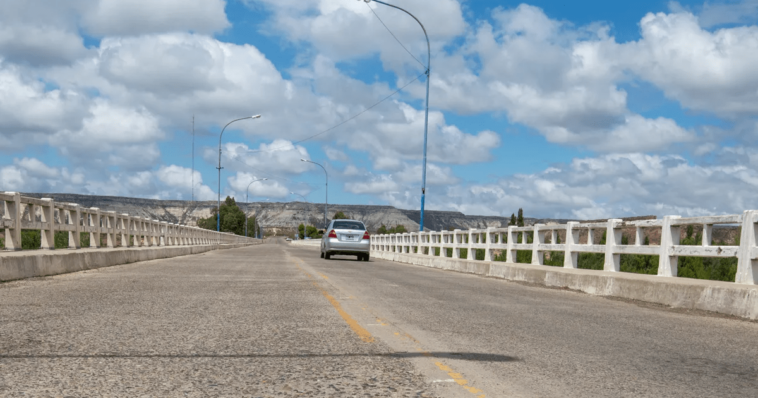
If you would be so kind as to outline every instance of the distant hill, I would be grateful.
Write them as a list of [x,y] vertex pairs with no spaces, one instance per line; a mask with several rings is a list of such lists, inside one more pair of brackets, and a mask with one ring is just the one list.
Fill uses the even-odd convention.
[[[198,219],[209,217],[212,209],[216,207],[216,201],[201,201],[161,200],[123,197],[82,195],[77,194],[25,193],[21,195],[38,198],[49,197],[56,201],[76,203],[86,207],[96,207],[106,211],[112,211],[169,222],[190,225],[196,225]],[[262,202],[244,203],[238,202],[239,207],[250,216],[256,216],[260,223],[268,229],[294,229],[301,223],[321,227],[323,223],[324,205],[316,203],[292,202]],[[351,218],[363,221],[372,232],[378,229],[382,224],[388,227],[404,225],[408,231],[418,230],[420,215],[419,210],[403,210],[390,206],[329,204],[327,216],[332,217],[336,212],[341,211]],[[460,212],[425,210],[425,229],[429,230],[483,228],[490,227],[504,227],[508,225],[509,217],[466,215]],[[570,220],[560,220],[525,218],[525,224],[554,222],[563,223]]]

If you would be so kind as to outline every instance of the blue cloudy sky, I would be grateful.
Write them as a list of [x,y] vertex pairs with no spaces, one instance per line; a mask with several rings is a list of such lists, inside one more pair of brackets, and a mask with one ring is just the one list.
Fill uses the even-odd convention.
[[[250,186],[251,200],[290,201],[292,190],[317,203],[324,198],[323,170],[298,160],[303,157],[323,164],[329,172],[329,198],[331,203],[388,205],[417,210],[420,198],[424,84],[423,67],[396,42],[370,10],[370,5],[415,57],[426,63],[426,46],[420,27],[408,16],[380,4],[352,0],[3,0],[0,4],[0,191],[63,192],[189,200],[192,195],[192,120],[195,116],[195,198],[207,200],[216,198],[218,135],[226,121],[256,113],[264,117],[235,123],[224,134],[222,193],[244,201],[246,188],[254,179],[269,178]],[[704,2],[648,0],[618,2],[546,0],[528,2],[453,0],[395,0],[422,20],[431,36],[432,58],[427,209],[456,210],[469,214],[509,215],[522,206],[528,216],[585,218],[675,214],[685,215],[736,213],[758,208],[758,26],[758,0]],[[406,84],[404,90],[342,126],[308,139],[359,113]]]

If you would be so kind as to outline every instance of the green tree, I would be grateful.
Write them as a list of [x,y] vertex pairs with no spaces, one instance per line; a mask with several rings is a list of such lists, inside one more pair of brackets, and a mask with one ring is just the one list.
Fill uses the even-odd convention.
[[523,209],[521,208],[519,208],[518,212],[517,223],[518,227],[522,227],[525,226],[524,221],[523,213]]
[[509,224],[509,226],[515,226],[517,225],[517,221],[516,217],[514,213],[512,213],[511,218]]
[[349,217],[345,215],[342,211],[339,211],[335,213],[333,217],[333,220],[345,219],[349,219]]
[[383,223],[377,230],[377,234],[387,234],[388,232],[388,231],[385,225]]
[[[238,207],[234,198],[229,197],[221,204],[220,211],[220,228],[221,232],[233,233],[239,235],[244,235],[244,227],[246,216],[242,210]],[[205,229],[216,230],[217,224],[218,209],[213,208],[211,217],[198,220],[198,226]]]
[[[247,237],[251,237],[255,236],[256,230],[258,227],[257,221],[255,216],[252,216],[247,219]],[[244,225],[243,227],[243,232],[244,230]]]
[[313,226],[307,226],[306,229],[306,236],[310,237],[312,239],[320,239],[321,237],[321,233],[320,235],[318,229]]
[[395,233],[406,233],[407,231],[404,225],[398,225],[395,229]]
[[297,232],[300,239],[302,239],[306,236],[305,233],[305,225],[301,223],[298,227],[298,232]]

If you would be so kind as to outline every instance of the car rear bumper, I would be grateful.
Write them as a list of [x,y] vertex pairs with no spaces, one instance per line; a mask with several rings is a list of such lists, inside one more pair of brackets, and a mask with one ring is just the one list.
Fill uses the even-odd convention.
[[330,238],[325,243],[325,251],[329,252],[352,253],[370,253],[370,240],[363,240],[359,242],[351,242],[339,241],[338,239]]

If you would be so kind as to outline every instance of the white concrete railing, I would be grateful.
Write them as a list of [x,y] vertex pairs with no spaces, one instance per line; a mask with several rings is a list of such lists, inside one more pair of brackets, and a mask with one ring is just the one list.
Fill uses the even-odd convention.
[[106,235],[105,247],[111,248],[116,246],[119,235],[122,247],[207,245],[216,244],[232,244],[250,242],[252,238],[160,221],[120,214],[110,211],[101,211],[97,208],[83,208],[77,204],[67,203],[57,203],[50,199],[40,199],[24,197],[14,192],[0,192],[0,200],[3,204],[3,216],[0,220],[0,228],[5,228],[5,250],[21,250],[21,230],[41,230],[41,249],[55,249],[54,232],[59,231],[68,231],[68,247],[72,249],[81,249],[81,233],[89,233],[90,248],[101,248],[101,233]]
[[[492,228],[433,232],[421,232],[371,236],[371,247],[373,251],[403,253],[416,253],[420,255],[435,256],[435,248],[440,248],[440,256],[447,257],[447,249],[452,249],[453,258],[460,258],[460,249],[468,249],[467,260],[475,261],[474,249],[485,249],[484,261],[492,261],[494,250],[505,251],[507,263],[515,263],[517,249],[532,251],[532,265],[544,265],[544,252],[561,251],[565,253],[564,268],[577,268],[578,253],[601,253],[605,254],[604,271],[620,272],[620,254],[659,255],[658,275],[668,277],[677,276],[678,256],[717,257],[738,257],[738,265],[735,282],[743,284],[758,284],[758,248],[755,241],[758,230],[758,211],[751,210],[739,215],[715,216],[684,218],[677,216],[666,216],[661,220],[623,221],[619,219],[611,219],[606,222],[588,223],[570,222],[566,224],[546,225],[541,224],[525,227]],[[740,246],[712,246],[712,227],[717,224],[742,224]],[[680,226],[703,225],[702,246],[680,245]],[[661,242],[659,246],[642,246],[644,228],[661,228]],[[636,227],[634,244],[621,245],[623,227]],[[595,230],[606,230],[606,244],[596,246],[593,239]],[[587,244],[579,244],[579,232],[584,229],[588,230]],[[565,243],[555,244],[557,231],[566,231]],[[533,243],[527,243],[527,232],[533,233]],[[551,234],[551,243],[546,243],[547,232]],[[522,243],[517,242],[518,233],[522,233]]]

